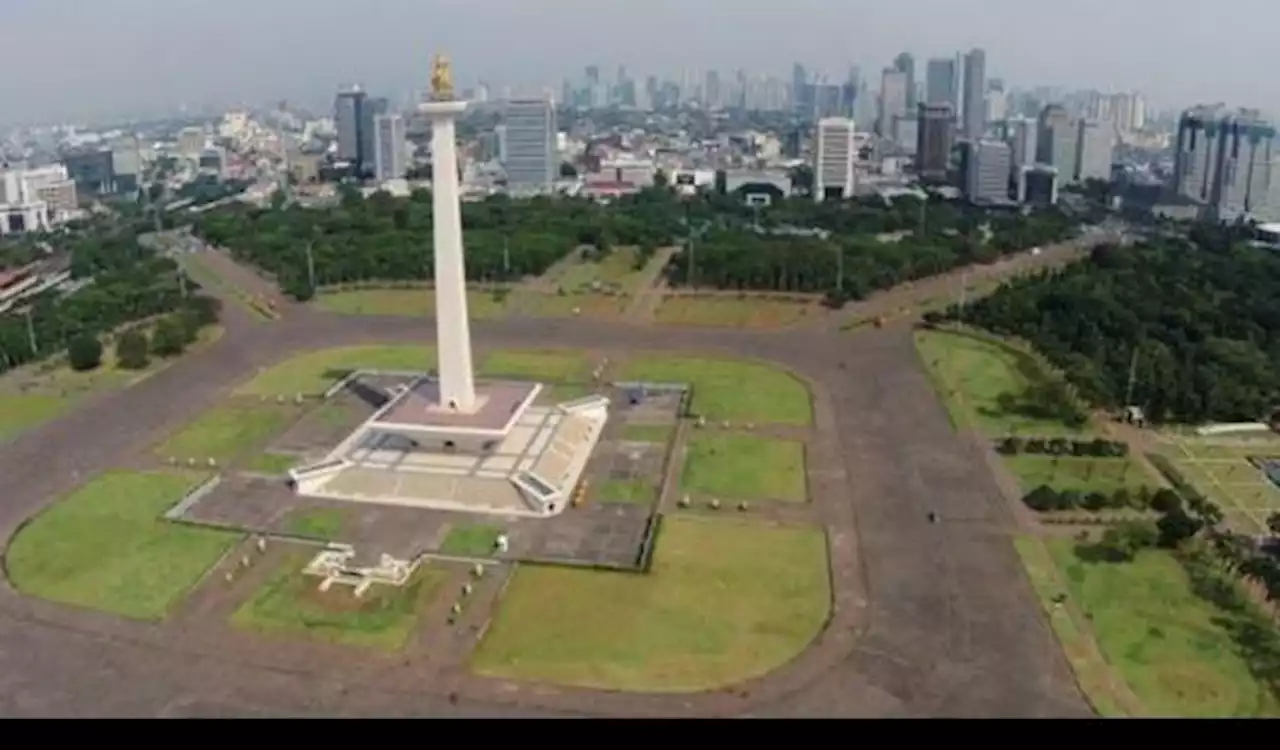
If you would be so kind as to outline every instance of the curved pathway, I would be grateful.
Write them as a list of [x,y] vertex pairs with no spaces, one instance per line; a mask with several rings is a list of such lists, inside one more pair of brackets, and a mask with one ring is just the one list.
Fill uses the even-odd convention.
[[[521,320],[474,323],[478,346],[685,350],[774,360],[811,381],[819,439],[809,458],[814,505],[826,523],[831,543],[834,609],[828,629],[789,666],[733,689],[686,696],[646,696],[512,683],[475,677],[456,670],[423,671],[412,659],[365,657],[308,644],[280,643],[197,623],[143,624],[18,596],[0,588],[0,715],[214,716],[219,715],[466,715],[1081,716],[1089,715],[1010,544],[1011,520],[979,447],[953,432],[918,363],[908,331],[886,329],[853,336],[810,331],[780,334],[667,329],[577,320]],[[412,319],[344,318],[296,309],[274,325],[253,324],[229,309],[224,340],[124,392],[111,393],[0,448],[0,538],[7,539],[23,520],[96,473],[118,464],[215,403],[257,370],[300,350],[370,341],[420,341],[431,337],[430,321]],[[937,509],[944,521],[929,525],[928,510]]]

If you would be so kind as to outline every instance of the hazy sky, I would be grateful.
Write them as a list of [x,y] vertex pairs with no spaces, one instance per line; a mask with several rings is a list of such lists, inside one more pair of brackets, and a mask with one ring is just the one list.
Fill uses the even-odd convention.
[[398,100],[423,83],[432,51],[450,54],[461,86],[483,77],[498,85],[550,85],[596,61],[609,71],[624,63],[633,74],[714,67],[728,72],[739,67],[787,76],[794,60],[839,77],[854,63],[873,74],[904,49],[916,55],[921,76],[924,58],[978,45],[987,49],[988,73],[1015,85],[1036,83],[1115,90],[1139,89],[1161,104],[1175,106],[1205,99],[1280,111],[1279,1],[1231,0],[1228,12],[1196,0],[107,0],[0,0],[0,122],[124,114],[205,103],[261,103],[281,98],[314,104],[342,83],[356,82]]

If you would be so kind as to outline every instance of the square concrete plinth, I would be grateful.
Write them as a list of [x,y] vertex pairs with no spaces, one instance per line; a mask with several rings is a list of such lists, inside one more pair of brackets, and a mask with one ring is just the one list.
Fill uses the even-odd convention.
[[409,436],[446,437],[453,435],[475,438],[500,439],[506,436],[541,391],[541,384],[530,382],[498,381],[476,384],[476,406],[470,411],[461,411],[441,402],[440,382],[435,378],[423,377],[414,382],[371,418],[367,426],[381,431]]

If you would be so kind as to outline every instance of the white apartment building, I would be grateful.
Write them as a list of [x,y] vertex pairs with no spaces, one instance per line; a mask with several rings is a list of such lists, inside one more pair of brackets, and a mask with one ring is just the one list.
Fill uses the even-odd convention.
[[10,169],[0,172],[0,235],[45,230],[76,217],[79,213],[75,183],[69,177],[66,167],[59,164],[44,167],[28,169]]
[[855,194],[856,182],[854,167],[857,155],[854,120],[847,118],[825,118],[818,121],[817,132],[817,147],[815,151],[815,163],[813,167],[814,181],[813,193],[816,201],[821,202],[831,197],[842,200],[850,198]]

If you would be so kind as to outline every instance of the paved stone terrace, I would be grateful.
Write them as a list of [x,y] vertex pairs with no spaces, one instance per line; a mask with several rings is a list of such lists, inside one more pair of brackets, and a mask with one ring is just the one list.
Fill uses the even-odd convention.
[[[953,434],[917,363],[908,332],[892,328],[853,336],[791,331],[785,334],[661,329],[577,320],[509,320],[473,325],[481,345],[677,350],[784,361],[814,382],[818,436],[808,455],[814,510],[829,528],[835,609],[828,629],[790,666],[731,690],[688,696],[645,696],[509,683],[471,677],[457,667],[408,658],[379,660],[316,644],[270,641],[217,628],[142,624],[17,596],[6,587],[0,595],[0,713],[7,715],[207,716],[216,715],[408,716],[733,715],[808,716],[1077,716],[1089,715],[1010,545],[1008,509],[975,440]],[[382,340],[414,341],[422,336],[421,320],[334,317],[295,308],[280,323],[258,327],[229,307],[225,339],[129,390],[105,396],[0,448],[0,475],[7,477],[0,526],[4,539],[29,515],[97,472],[123,463],[165,431],[188,421],[263,364],[306,349]],[[477,631],[430,635],[463,644]],[[959,522],[927,523],[929,508]]]

